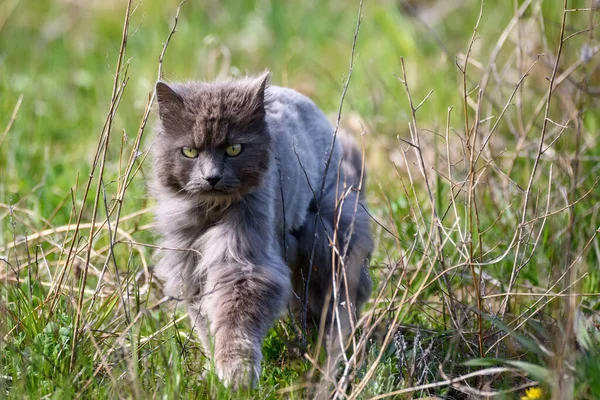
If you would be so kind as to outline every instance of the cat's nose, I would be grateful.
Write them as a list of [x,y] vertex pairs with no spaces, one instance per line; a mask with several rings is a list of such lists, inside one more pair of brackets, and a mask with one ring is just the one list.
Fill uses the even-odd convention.
[[212,176],[210,177],[206,177],[205,180],[213,187],[220,181],[222,177],[220,176]]

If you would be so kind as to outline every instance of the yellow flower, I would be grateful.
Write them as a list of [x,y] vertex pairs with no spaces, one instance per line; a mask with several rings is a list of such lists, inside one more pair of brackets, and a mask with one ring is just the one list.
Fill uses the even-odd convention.
[[533,387],[528,389],[527,389],[525,394],[526,395],[521,397],[521,400],[535,400],[542,399],[543,392],[541,388],[537,387]]

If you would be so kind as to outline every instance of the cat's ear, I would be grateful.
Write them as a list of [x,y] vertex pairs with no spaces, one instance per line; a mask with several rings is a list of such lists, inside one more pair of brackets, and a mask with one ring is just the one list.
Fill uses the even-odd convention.
[[180,109],[182,108],[184,104],[183,99],[176,91],[164,82],[160,81],[156,83],[155,90],[159,108],[159,115],[162,121],[170,117]]
[[264,110],[265,104],[265,94],[266,90],[270,84],[270,71],[266,71],[255,80],[254,91],[254,101],[257,103],[255,104]]

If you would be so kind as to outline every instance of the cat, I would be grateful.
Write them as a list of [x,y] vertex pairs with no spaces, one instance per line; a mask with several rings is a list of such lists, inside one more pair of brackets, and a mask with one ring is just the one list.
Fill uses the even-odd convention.
[[[269,72],[260,76],[209,82],[166,83],[159,80],[155,87],[158,106],[158,134],[152,146],[153,172],[150,187],[156,201],[156,226],[162,238],[160,255],[154,270],[156,276],[163,281],[165,294],[185,301],[192,325],[206,354],[211,357],[218,377],[223,383],[236,389],[255,386],[261,370],[263,340],[275,321],[289,310],[305,331],[318,326],[322,317],[328,330],[327,350],[335,365],[352,330],[352,325],[370,294],[371,283],[367,269],[373,246],[368,214],[363,201],[360,178],[364,175],[362,155],[351,138],[341,133],[332,142],[334,130],[325,116],[310,99],[291,89],[269,85]],[[342,256],[333,257],[332,244]],[[325,176],[328,157],[330,168]]]

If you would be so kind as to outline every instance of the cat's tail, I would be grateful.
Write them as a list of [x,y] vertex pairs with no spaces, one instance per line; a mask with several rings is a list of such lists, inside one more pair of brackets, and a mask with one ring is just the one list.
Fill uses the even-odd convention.
[[346,182],[360,190],[360,197],[363,197],[365,191],[366,181],[366,174],[363,157],[363,153],[352,135],[341,127],[338,131],[336,139],[341,149],[342,156],[341,167],[345,177]]

